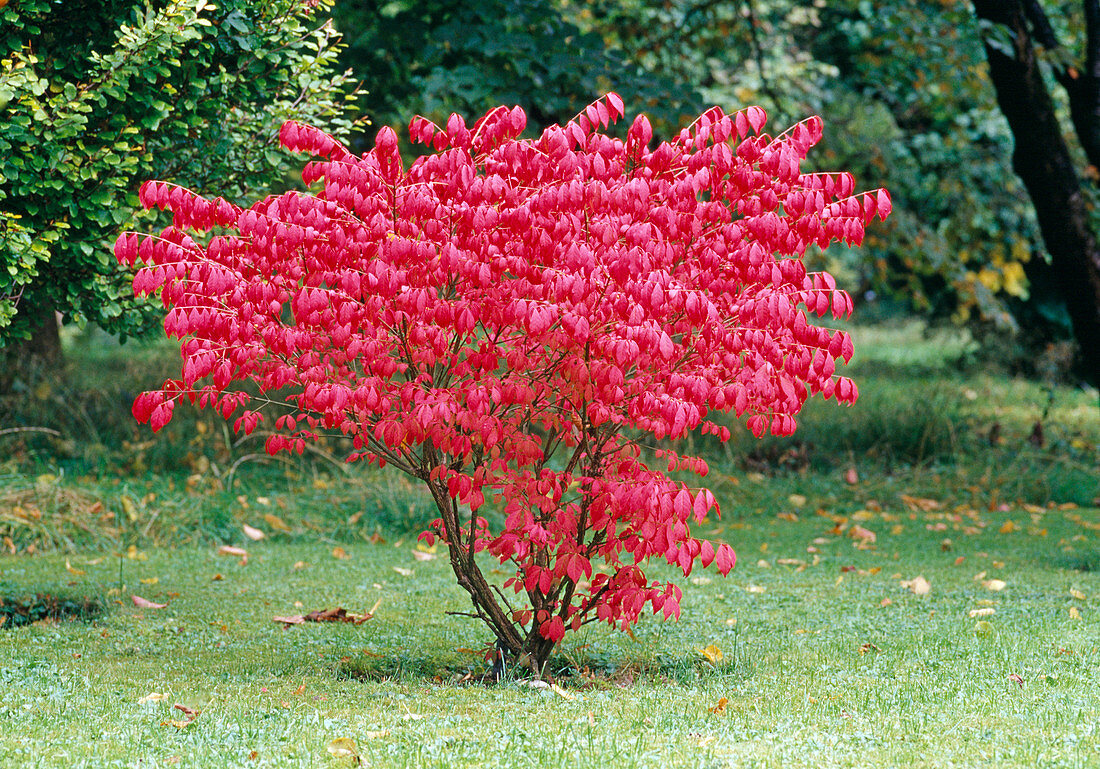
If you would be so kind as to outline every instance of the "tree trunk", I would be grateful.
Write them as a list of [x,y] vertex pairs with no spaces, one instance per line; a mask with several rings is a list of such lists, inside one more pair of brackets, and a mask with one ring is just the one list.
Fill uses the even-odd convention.
[[20,303],[18,310],[28,321],[31,333],[31,338],[12,342],[0,350],[0,393],[10,391],[12,384],[22,371],[37,377],[44,371],[57,371],[62,363],[62,354],[57,316],[52,306],[29,302],[24,298]]
[[1086,378],[1100,386],[1100,246],[1090,226],[1084,194],[1056,116],[1053,103],[1040,70],[1026,20],[1025,6],[1021,0],[973,0],[977,17],[1007,29],[1011,35],[1011,54],[1003,48],[1001,40],[985,39],[985,49],[999,106],[1008,122],[1015,141],[1012,166],[1023,182],[1036,209],[1038,223],[1064,298],[1078,344]]

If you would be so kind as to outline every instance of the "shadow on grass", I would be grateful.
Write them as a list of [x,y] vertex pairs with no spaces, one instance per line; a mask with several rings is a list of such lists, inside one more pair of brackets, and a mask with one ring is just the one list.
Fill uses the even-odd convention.
[[0,587],[0,630],[17,628],[41,621],[60,621],[64,620],[90,622],[103,614],[105,606],[101,600],[93,596],[42,592],[33,593],[4,591]]
[[[713,662],[702,654],[679,656],[658,653],[644,656],[624,657],[617,654],[609,656],[580,653],[557,654],[549,660],[544,674],[546,678],[577,688],[610,688],[630,686],[641,683],[688,686],[702,678],[716,675],[746,678],[752,674],[753,666],[746,656],[736,652]],[[363,655],[341,659],[335,669],[337,679],[367,682],[407,682],[428,681],[451,684],[503,684],[532,678],[526,668],[508,668],[503,680],[495,681],[491,675],[491,664],[483,660],[480,654],[471,654],[463,660],[452,655],[430,656],[423,654],[400,653],[391,655]]]

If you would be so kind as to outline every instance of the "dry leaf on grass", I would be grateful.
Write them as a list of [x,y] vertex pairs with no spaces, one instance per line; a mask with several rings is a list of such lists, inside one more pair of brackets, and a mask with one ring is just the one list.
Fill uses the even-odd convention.
[[902,581],[901,586],[908,589],[917,596],[929,594],[931,586],[928,580],[922,576],[918,576],[910,580]]
[[714,644],[710,644],[707,647],[696,650],[712,665],[716,665],[723,660],[723,654],[719,647]]
[[140,596],[132,595],[131,598],[134,605],[140,608],[151,609],[162,609],[167,607],[167,604],[156,603],[148,600]]
[[986,607],[982,608],[971,609],[968,613],[968,617],[973,618],[986,617],[994,614],[996,610],[991,607]]
[[1006,584],[1003,580],[995,579],[991,579],[989,580],[985,580],[981,583],[983,587],[989,590],[998,592],[1003,590],[1006,586]]
[[373,610],[365,614],[359,614],[351,613],[341,607],[337,607],[332,609],[318,610],[302,615],[297,615],[274,617],[272,621],[282,623],[286,626],[299,625],[308,622],[339,622],[360,625],[373,617]]
[[394,571],[403,576],[409,577],[413,575],[413,570],[401,567],[396,567],[392,567]]
[[138,704],[144,704],[152,702],[160,702],[167,699],[168,695],[163,693],[152,692],[138,699]]
[[419,550],[413,550],[412,554],[415,560],[420,561],[428,561],[432,560],[436,557],[433,553],[426,552]]
[[286,533],[292,533],[292,530],[289,525],[278,516],[270,513],[268,513],[263,516],[265,522],[273,529]]
[[73,567],[67,558],[65,562],[65,567],[68,572],[76,576],[83,576],[87,573],[83,570],[78,568]]
[[715,714],[719,714],[724,713],[727,707],[728,701],[727,697],[721,697],[717,703],[713,706],[707,709],[708,711]]
[[257,541],[264,539],[266,535],[263,531],[249,525],[245,524],[241,527],[244,533],[250,540]]
[[337,559],[341,560],[345,560],[351,558],[350,554],[341,547],[338,546],[333,548],[332,552],[332,556]]
[[358,763],[359,756],[357,746],[354,740],[350,738],[336,738],[329,742],[326,749],[329,754],[336,758],[348,758],[355,759]]
[[1086,595],[1082,591],[1075,588],[1071,588],[1069,592],[1070,596],[1075,599],[1081,601],[1086,601]]

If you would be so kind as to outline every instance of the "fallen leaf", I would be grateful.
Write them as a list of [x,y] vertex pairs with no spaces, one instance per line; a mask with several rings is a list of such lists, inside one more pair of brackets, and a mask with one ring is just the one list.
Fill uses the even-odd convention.
[[211,581],[220,581],[224,580],[224,576],[220,573],[216,573],[211,577]]
[[1069,618],[1073,620],[1080,620],[1081,616],[1080,612],[1077,607],[1070,607],[1069,612]]
[[249,525],[245,524],[241,527],[244,533],[250,540],[257,541],[264,539],[266,535],[263,531]]
[[167,604],[156,603],[136,595],[131,596],[134,605],[140,608],[153,609],[162,609],[167,607]]
[[750,593],[759,594],[766,592],[766,587],[752,584],[746,586],[745,590]]
[[892,605],[893,601],[889,598],[883,598],[880,602],[880,606],[882,607],[886,607]]
[[193,709],[187,706],[178,703],[173,705],[173,708],[180,711],[192,719],[198,716],[201,712],[200,710]]
[[420,561],[428,561],[432,560],[436,557],[434,554],[417,550],[413,550],[412,554],[415,560]]
[[1025,682],[1023,678],[1019,675],[1015,673],[1010,673],[1007,677],[1009,681],[1016,683],[1019,687],[1023,687]]
[[1004,524],[1000,528],[999,526],[998,532],[1002,534],[1008,534],[1014,532],[1018,530],[1018,528],[1014,521],[1010,520],[1006,520]]
[[1086,595],[1081,591],[1075,588],[1071,588],[1069,592],[1070,596],[1075,599],[1081,601],[1086,601]]
[[348,559],[351,557],[342,547],[337,546],[333,548],[332,552],[332,556],[337,559],[343,560]]
[[871,651],[881,652],[881,648],[871,642],[866,642],[859,647],[858,651],[861,656]]
[[777,514],[777,519],[792,522],[797,522],[799,519],[796,513],[785,511]]
[[859,540],[863,542],[874,543],[877,539],[877,535],[873,532],[859,525],[855,525],[848,529],[848,536]]
[[[264,521],[273,529],[286,533],[292,533],[290,526],[278,516],[271,513],[268,513],[263,516]],[[260,497],[256,500],[259,501]]]
[[144,585],[156,585],[159,581],[159,577],[153,577],[149,578],[145,578],[139,579],[139,582]]
[[167,699],[168,695],[164,693],[151,692],[138,700],[138,704],[145,704],[151,702],[160,702]]
[[192,719],[184,721],[172,720],[161,721],[161,726],[170,726],[181,730],[191,725],[195,721]]
[[967,615],[971,618],[977,618],[990,616],[994,614],[996,610],[991,607],[986,607],[982,608],[976,608],[969,611]]
[[706,647],[701,649],[696,650],[701,654],[713,665],[717,665],[723,658],[723,654],[719,648],[713,644],[711,644]]
[[922,576],[918,576],[913,579],[901,582],[901,586],[908,589],[916,595],[925,595],[930,592],[931,586],[928,580]]
[[701,577],[695,577],[691,579],[692,584],[699,586],[703,586],[711,583],[711,578],[699,576]]
[[346,738],[337,738],[330,741],[327,746],[327,752],[337,758],[351,758],[358,759],[359,757],[357,746],[353,739],[344,737]]
[[856,485],[859,481],[859,476],[855,467],[851,466],[846,470],[844,477],[846,483],[850,485]]
[[390,735],[389,730],[382,729],[384,730],[370,731],[366,731],[364,734],[365,737],[369,739],[378,739],[386,737]]
[[979,620],[975,625],[974,631],[979,635],[988,635],[992,631],[993,627],[991,623],[985,620]]
[[789,495],[788,500],[793,506],[800,508],[806,505],[808,500],[806,496],[798,493]]
[[727,707],[728,701],[727,697],[721,697],[717,703],[717,704],[707,709],[712,713],[719,714],[724,713]]
[[985,580],[981,583],[983,587],[989,590],[998,592],[1002,590],[1007,586],[1005,581],[997,579],[992,579],[988,580]]
[[272,621],[281,622],[286,626],[303,624],[307,622],[339,622],[360,625],[372,618],[374,610],[365,614],[358,614],[349,612],[340,606],[332,609],[318,610],[301,615],[293,615],[274,617]]
[[223,545],[218,548],[217,553],[218,555],[227,556],[236,556],[246,558],[247,556],[247,551],[242,548],[233,546]]
[[914,512],[931,512],[942,508],[942,503],[934,499],[922,498],[901,494],[900,499],[907,508]]
[[68,559],[66,559],[65,566],[66,570],[70,573],[77,576],[82,576],[86,574],[85,570],[73,567]]
[[554,683],[550,683],[551,690],[560,697],[572,701],[577,698],[571,693]]
[[400,717],[400,720],[407,720],[414,721],[423,720],[425,717],[421,714],[407,712]]
[[399,567],[394,566],[393,569],[394,571],[403,576],[409,577],[413,575],[413,570],[407,568]]

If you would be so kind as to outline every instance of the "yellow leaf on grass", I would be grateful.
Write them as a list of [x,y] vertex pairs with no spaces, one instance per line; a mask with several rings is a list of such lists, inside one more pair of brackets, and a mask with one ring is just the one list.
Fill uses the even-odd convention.
[[156,585],[159,581],[159,577],[153,577],[149,578],[145,578],[139,579],[139,583],[146,585]]
[[708,708],[709,712],[713,713],[718,714],[725,712],[729,700],[725,697],[721,697],[717,703],[712,707]]
[[84,570],[77,568],[73,567],[68,559],[66,559],[65,566],[66,570],[70,573],[76,576],[82,576],[86,574]]
[[989,590],[998,592],[1002,590],[1006,587],[1006,582],[998,579],[982,580],[982,586]]
[[337,738],[330,741],[327,746],[327,752],[337,758],[358,758],[359,755],[356,743],[352,738]]
[[792,506],[801,508],[807,504],[807,497],[804,495],[798,493],[789,495],[788,500]]
[[1070,607],[1069,611],[1069,615],[1070,619],[1075,620],[1080,620],[1081,616],[1080,612],[1077,607]]
[[918,576],[910,580],[901,582],[903,587],[907,588],[916,595],[925,595],[930,592],[931,586],[928,580],[922,576]]
[[432,560],[436,557],[434,554],[418,550],[413,550],[412,554],[415,560],[420,561],[428,561]]
[[706,647],[696,650],[701,654],[713,665],[717,665],[723,658],[723,653],[716,645],[711,644]]
[[169,695],[162,693],[152,692],[142,697],[138,701],[139,704],[145,704],[151,702],[160,702],[167,699]]
[[[265,522],[273,529],[286,533],[291,533],[292,531],[289,525],[278,516],[270,513],[268,513],[263,516]],[[260,497],[256,500],[259,501]]]
[[985,607],[983,608],[976,608],[969,611],[967,615],[971,618],[975,618],[991,616],[996,610],[991,607]]
[[1006,520],[1004,524],[1000,528],[999,526],[998,532],[1002,534],[1008,534],[1014,532],[1018,530],[1018,528],[1014,521],[1010,520]]
[[352,557],[341,547],[338,546],[333,548],[332,555],[334,558],[343,560]]
[[1076,600],[1085,601],[1087,596],[1081,591],[1075,588],[1071,588],[1069,592],[1070,596]]
[[257,541],[264,539],[266,535],[263,531],[249,525],[245,524],[241,527],[244,533],[250,540]]
[[409,577],[413,575],[413,570],[401,567],[393,567],[394,571],[403,576]]

